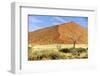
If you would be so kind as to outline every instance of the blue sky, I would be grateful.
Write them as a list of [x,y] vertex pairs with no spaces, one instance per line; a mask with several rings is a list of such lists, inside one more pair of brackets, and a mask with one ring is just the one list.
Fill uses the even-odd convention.
[[83,17],[71,16],[49,16],[35,15],[29,15],[28,18],[29,22],[28,23],[29,28],[29,32],[37,30],[43,28],[53,26],[59,24],[70,22],[72,21],[77,23],[84,27],[88,27],[88,18],[87,17]]

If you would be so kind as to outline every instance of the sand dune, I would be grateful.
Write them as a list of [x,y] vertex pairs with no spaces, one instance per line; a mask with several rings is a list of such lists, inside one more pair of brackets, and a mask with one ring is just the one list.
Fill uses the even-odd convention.
[[[29,44],[59,44],[57,43],[62,44],[72,44],[73,42],[71,38],[72,37],[74,37],[74,39],[77,39],[77,44],[87,44],[88,42],[88,34],[87,30],[88,32],[87,28],[85,28],[78,24],[74,22],[69,22],[67,23],[62,24],[58,25],[57,25],[50,27],[45,28],[34,31],[28,33],[28,40]],[[79,35],[80,37],[78,40]]]

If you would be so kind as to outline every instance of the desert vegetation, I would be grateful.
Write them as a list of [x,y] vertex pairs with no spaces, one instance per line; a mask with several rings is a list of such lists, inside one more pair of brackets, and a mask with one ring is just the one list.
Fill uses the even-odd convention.
[[86,28],[75,22],[71,21],[71,22],[61,24],[48,27],[41,29],[36,30],[28,33],[28,41],[29,45],[28,50],[28,60],[49,60],[66,59],[87,59],[88,57],[88,44],[87,46],[88,42],[88,28]]
[[[29,46],[28,49],[28,60],[50,60],[65,59],[84,59],[88,58],[88,51],[87,53],[88,49],[86,44],[84,44],[84,47],[79,47],[83,45],[78,44],[80,45],[76,44],[76,48],[71,47],[74,45],[72,44],[68,44],[64,45],[58,44],[54,44],[56,45],[35,45],[37,46],[33,45]],[[64,47],[67,45],[68,45],[68,47]]]

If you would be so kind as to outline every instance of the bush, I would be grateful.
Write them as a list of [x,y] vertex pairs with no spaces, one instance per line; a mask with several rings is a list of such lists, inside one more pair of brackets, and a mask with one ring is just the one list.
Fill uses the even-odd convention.
[[53,53],[49,55],[50,59],[60,59],[61,58],[60,54],[54,53]]
[[88,48],[85,49],[88,50]]
[[87,52],[88,49],[86,48],[70,48],[69,50],[72,52],[79,52],[77,53]]
[[79,52],[78,53],[86,52],[87,51],[87,47],[86,49],[84,48],[77,48],[75,49]]
[[56,46],[59,51],[61,49],[61,45],[57,44]]
[[68,53],[70,53],[70,49],[66,48],[62,49],[60,49],[59,52]]
[[62,48],[56,51],[52,49],[53,50],[44,49],[46,50],[39,50],[37,51],[36,49],[36,51],[32,49],[29,47],[28,50],[29,48],[28,53],[28,59],[31,60],[50,60],[63,59],[69,59],[80,58],[84,58],[87,57],[85,58],[89,57],[87,55],[87,49],[89,48]]
[[62,55],[57,51],[51,50],[47,51],[49,50],[43,50],[39,51],[33,51],[35,52],[31,53],[31,57],[30,55],[28,59],[31,60],[46,60],[57,59],[61,59]]

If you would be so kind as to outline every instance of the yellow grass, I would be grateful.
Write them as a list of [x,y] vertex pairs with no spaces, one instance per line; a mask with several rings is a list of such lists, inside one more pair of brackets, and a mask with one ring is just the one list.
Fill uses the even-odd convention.
[[[61,59],[77,59],[75,58],[79,59],[86,58],[88,57],[87,50],[86,52],[78,53],[72,53],[74,52],[67,53],[59,52],[60,49],[67,48],[72,48],[73,46],[73,44],[56,44],[42,45],[33,45],[29,44],[28,51],[28,59],[31,60],[46,60]],[[76,48],[88,48],[88,45],[86,44],[76,44]]]

